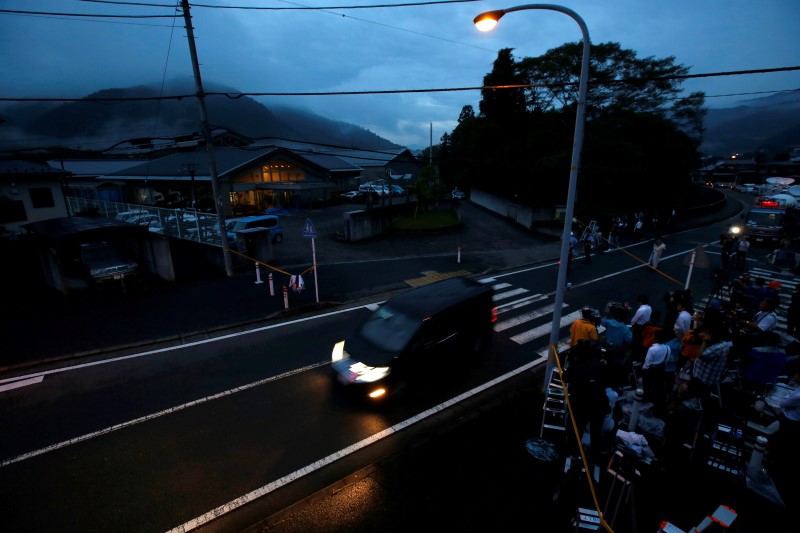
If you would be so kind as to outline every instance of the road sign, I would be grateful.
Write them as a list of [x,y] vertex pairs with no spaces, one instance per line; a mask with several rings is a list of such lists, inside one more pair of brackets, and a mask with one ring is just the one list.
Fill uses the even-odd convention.
[[303,237],[308,238],[317,238],[317,232],[310,218],[308,218],[305,223],[303,230]]

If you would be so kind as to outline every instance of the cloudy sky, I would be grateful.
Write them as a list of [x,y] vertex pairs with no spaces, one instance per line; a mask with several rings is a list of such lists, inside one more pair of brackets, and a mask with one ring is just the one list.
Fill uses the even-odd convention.
[[[223,83],[245,93],[305,93],[469,88],[480,86],[501,48],[513,48],[515,57],[531,57],[581,37],[579,26],[567,15],[553,11],[535,10],[509,13],[492,33],[478,33],[471,20],[481,12],[521,5],[497,0],[435,3],[355,0],[199,0],[190,2],[203,81]],[[192,79],[190,56],[182,16],[175,11],[176,0],[123,0],[115,2],[68,0],[0,0],[0,98],[79,98],[99,89],[157,83],[163,80]],[[800,66],[800,0],[565,0],[558,4],[576,11],[586,23],[592,43],[615,42],[643,57],[672,57],[696,74]],[[477,106],[481,94],[476,89],[421,93],[272,97],[266,101],[306,108],[327,117],[360,125],[398,144],[422,148],[453,129],[463,105]],[[800,89],[800,70],[791,72],[702,78],[685,82],[686,90],[706,92],[709,107],[729,107],[738,101],[765,96],[775,91]],[[158,18],[98,18],[67,16],[63,14],[162,15]],[[353,9],[347,7],[404,3],[404,7]],[[37,11],[51,14],[34,15],[10,11]],[[257,10],[242,7],[269,7]]]

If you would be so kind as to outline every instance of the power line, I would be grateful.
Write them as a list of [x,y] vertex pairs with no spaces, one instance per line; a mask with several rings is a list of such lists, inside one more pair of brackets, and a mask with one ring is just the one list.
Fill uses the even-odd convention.
[[[272,96],[330,96],[363,95],[426,93],[467,91],[501,89],[511,89],[545,87],[561,87],[574,84],[570,82],[558,84],[526,84],[437,88],[348,91],[296,92],[246,92],[236,93],[214,92],[204,92],[204,96],[224,96],[230,99],[237,99],[243,97]],[[180,95],[139,97],[97,98],[26,98],[0,97],[0,101],[29,102],[80,102],[117,103],[133,101],[170,100],[179,100],[196,97],[196,94],[184,94]],[[773,68],[680,75],[651,78],[613,80],[602,84],[637,83],[644,81],[658,81],[674,79],[686,79],[759,74],[794,71],[800,70],[800,66]],[[783,92],[788,90],[763,91],[764,92]],[[739,93],[743,94],[759,94],[757,93]]]
[[[240,6],[218,5],[191,3],[192,8],[228,9],[231,10],[260,10],[269,11],[292,10],[317,10],[340,9],[367,9],[384,8],[407,7],[477,2],[482,0],[433,0],[435,1],[415,2],[411,2],[395,4],[346,5],[336,6],[304,6],[297,4],[291,7],[259,6]],[[164,4],[160,4],[106,0],[77,0],[82,2],[104,4],[121,5],[143,7],[175,7]]]

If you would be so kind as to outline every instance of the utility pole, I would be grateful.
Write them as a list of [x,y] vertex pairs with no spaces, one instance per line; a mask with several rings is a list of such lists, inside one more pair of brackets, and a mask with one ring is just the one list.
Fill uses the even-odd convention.
[[202,133],[205,141],[209,164],[209,171],[212,187],[212,192],[215,203],[224,261],[225,270],[228,277],[233,277],[233,268],[225,224],[225,216],[218,183],[217,170],[214,155],[213,144],[209,128],[204,96],[204,91],[201,78],[188,0],[181,0],[181,5],[183,12],[189,45],[199,107]]

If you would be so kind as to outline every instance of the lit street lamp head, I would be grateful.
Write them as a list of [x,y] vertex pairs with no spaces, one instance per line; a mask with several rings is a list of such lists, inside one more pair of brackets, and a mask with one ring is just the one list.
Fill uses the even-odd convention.
[[474,23],[477,29],[484,32],[492,30],[497,24],[501,17],[505,14],[505,10],[494,10],[496,11],[491,11],[480,14],[474,18]]

